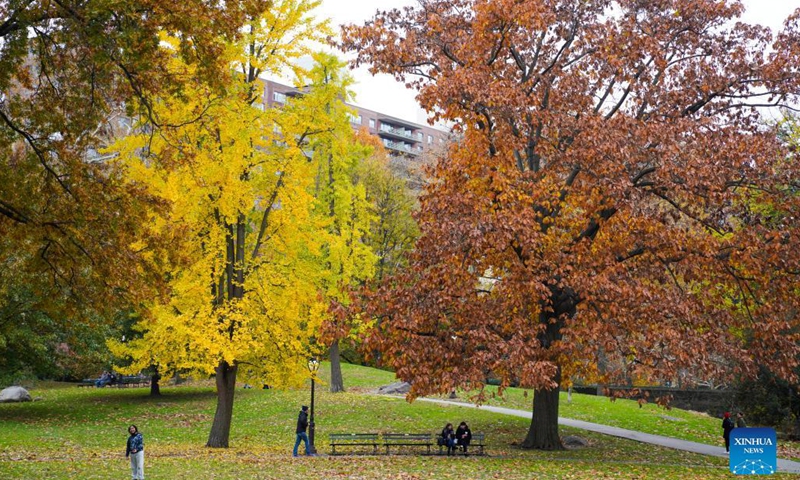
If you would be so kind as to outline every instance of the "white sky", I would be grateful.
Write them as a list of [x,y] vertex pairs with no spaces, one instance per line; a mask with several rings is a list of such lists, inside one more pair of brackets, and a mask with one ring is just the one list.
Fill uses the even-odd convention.
[[[359,106],[418,123],[427,123],[427,114],[417,105],[414,92],[409,90],[389,76],[385,75],[371,76],[365,67],[352,72],[356,82],[352,89],[356,92],[356,102]],[[360,24],[373,16],[376,11],[416,4],[416,0],[324,0],[317,13],[320,18],[331,18],[333,24],[354,23]],[[742,20],[751,23],[757,23],[771,27],[774,31],[780,28],[787,17],[796,8],[800,8],[800,0],[742,0],[747,9]]]

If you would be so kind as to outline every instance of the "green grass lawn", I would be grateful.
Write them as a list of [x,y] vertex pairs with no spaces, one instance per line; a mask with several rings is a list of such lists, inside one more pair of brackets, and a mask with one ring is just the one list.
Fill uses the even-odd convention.
[[[445,422],[468,421],[474,432],[486,432],[489,457],[450,458],[409,455],[377,456],[358,455],[337,457],[291,458],[295,423],[300,404],[308,404],[308,390],[287,391],[238,389],[229,450],[212,450],[204,447],[216,404],[211,382],[164,388],[162,398],[149,399],[147,389],[78,388],[73,385],[43,383],[32,385],[31,394],[42,399],[33,403],[0,405],[0,479],[95,479],[128,478],[128,465],[124,457],[127,424],[137,424],[145,436],[146,471],[148,479],[301,479],[330,478],[365,479],[381,478],[404,479],[440,478],[483,479],[571,478],[576,479],[617,478],[643,479],[732,478],[725,459],[700,456],[562,427],[562,435],[576,434],[591,442],[588,448],[558,452],[523,451],[515,446],[524,436],[530,421],[458,406],[444,407],[424,402],[409,404],[403,400],[372,395],[369,390],[394,380],[392,373],[345,365],[344,372],[348,393],[329,394],[324,387],[317,390],[317,445],[321,453],[328,453],[327,434],[337,432],[438,432]],[[624,404],[574,396],[572,405],[562,407],[562,414],[574,410],[585,419],[602,423],[604,419],[626,416],[615,409],[626,408]],[[516,401],[511,391],[509,397],[498,402],[527,409],[529,402],[520,391]],[[712,433],[716,431],[716,419],[708,419]],[[673,410],[666,413],[677,418],[684,413]]]
[[[573,394],[571,403],[566,392],[560,393],[559,416],[567,418],[591,422],[653,434],[677,438],[706,444],[722,446],[721,429],[721,419],[699,412],[665,408],[653,403],[639,404],[636,400],[618,399],[612,401],[607,397],[577,394]],[[500,397],[497,393],[497,387],[487,385],[485,404],[528,411],[532,409],[533,391],[519,388],[507,388]],[[800,446],[798,442],[780,441],[779,446],[779,457],[796,460],[800,459]],[[469,402],[476,399],[477,391],[460,393],[457,401]]]

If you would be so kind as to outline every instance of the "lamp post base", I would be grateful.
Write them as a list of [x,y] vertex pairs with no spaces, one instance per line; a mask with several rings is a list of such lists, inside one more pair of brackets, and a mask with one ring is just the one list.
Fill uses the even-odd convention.
[[314,442],[315,425],[313,421],[309,423],[309,453],[313,455],[317,453]]

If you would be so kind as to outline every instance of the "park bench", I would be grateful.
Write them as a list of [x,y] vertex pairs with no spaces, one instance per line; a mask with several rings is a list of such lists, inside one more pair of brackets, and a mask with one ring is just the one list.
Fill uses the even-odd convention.
[[[105,385],[119,388],[149,386],[150,378],[142,375],[138,375],[136,376],[118,376],[109,383]],[[93,379],[89,378],[83,380],[76,385],[79,387],[94,387],[96,382],[99,379]]]
[[379,443],[377,434],[329,434],[332,455],[337,455],[336,447],[355,447],[372,446],[372,453],[376,455]]
[[146,376],[139,375],[137,376],[126,376],[118,377],[117,381],[111,384],[119,388],[134,387],[144,387],[149,386],[150,382],[150,378]]
[[[485,453],[484,449],[486,445],[485,444],[485,433],[474,433],[470,442],[467,454],[475,448],[477,448],[477,455],[484,455]],[[445,453],[445,446],[440,444],[440,441],[442,437],[440,433],[436,436],[437,444],[439,447],[439,453],[440,455]],[[456,449],[456,454],[460,453],[460,450]]]
[[387,433],[383,435],[383,440],[387,455],[389,452],[390,447],[421,447],[423,446],[427,448],[427,454],[431,454],[431,447],[433,444],[433,436],[428,433],[419,434],[399,433]]

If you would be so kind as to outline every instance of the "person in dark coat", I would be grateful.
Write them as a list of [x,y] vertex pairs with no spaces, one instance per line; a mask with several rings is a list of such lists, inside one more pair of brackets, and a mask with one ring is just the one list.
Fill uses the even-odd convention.
[[457,429],[455,433],[456,441],[458,446],[461,447],[462,451],[466,454],[469,445],[472,437],[471,431],[466,423],[462,421]]
[[305,442],[304,443],[306,455],[311,455],[309,444],[309,440],[306,431],[308,424],[308,406],[302,406],[298,417],[296,429],[296,439],[293,451],[293,456],[298,457],[298,448],[301,441]]
[[741,411],[737,413],[735,424],[736,428],[745,428],[748,426],[747,425],[744,419],[743,412],[742,413]]
[[441,433],[442,441],[442,445],[447,447],[447,455],[452,455],[455,450],[455,433],[453,427],[451,423],[447,423]]
[[730,417],[730,412],[724,412],[722,426],[726,452],[729,452],[730,444],[730,433],[735,427],[733,420]]

